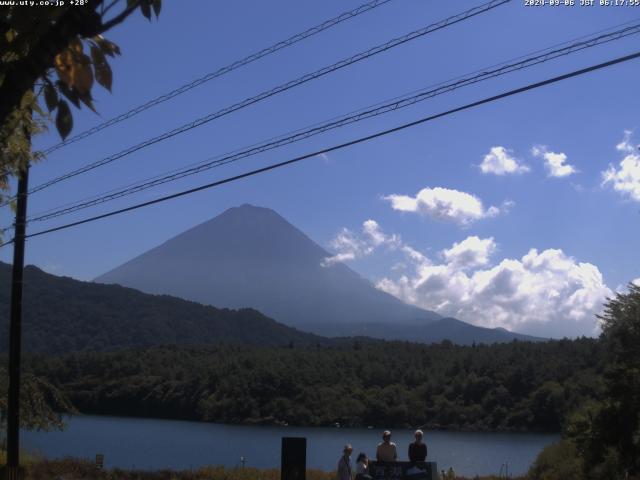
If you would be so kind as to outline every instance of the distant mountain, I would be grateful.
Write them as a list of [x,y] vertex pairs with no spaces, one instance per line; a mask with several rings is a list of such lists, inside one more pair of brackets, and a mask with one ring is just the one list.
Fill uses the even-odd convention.
[[[33,266],[26,266],[25,271],[23,334],[24,351],[31,352],[62,353],[87,350],[103,351],[126,348],[164,345],[207,346],[223,343],[269,346],[332,344],[340,343],[283,325],[252,309],[232,310],[215,308],[173,297],[152,295],[115,285],[103,285],[50,275]],[[8,349],[8,330],[11,266],[0,262],[0,352]]]
[[460,345],[467,345],[483,343],[487,344],[509,342],[513,340],[526,341],[544,341],[548,339],[511,332],[503,328],[497,328],[493,329],[475,326],[454,318],[447,317],[432,321],[425,324],[411,323],[395,327],[389,323],[354,325],[344,325],[330,324],[326,326],[338,337],[358,337],[382,338],[388,340],[402,340],[426,343],[435,343],[449,340]]
[[441,317],[437,314],[405,304],[396,298],[375,288],[371,283],[343,264],[324,267],[321,262],[331,255],[271,209],[244,205],[226,211],[220,215],[177,236],[96,279],[99,283],[114,283],[135,288],[148,293],[173,295],[206,304],[231,308],[252,307],[285,324],[301,328],[307,328],[325,335],[333,335],[321,327],[324,323],[355,324],[389,322],[403,323],[420,321],[427,322]]
[[369,335],[381,338],[423,341],[439,341],[443,335],[451,335],[450,340],[458,343],[510,341],[515,338],[531,338],[500,330],[483,329],[452,319],[443,320],[437,313],[411,306],[388,294],[377,289],[368,281],[342,263],[323,267],[323,262],[330,254],[273,210],[244,204],[228,211],[179,235],[95,279],[96,282],[118,284],[154,294],[168,294],[205,304],[231,308],[252,307],[287,325],[326,336]]

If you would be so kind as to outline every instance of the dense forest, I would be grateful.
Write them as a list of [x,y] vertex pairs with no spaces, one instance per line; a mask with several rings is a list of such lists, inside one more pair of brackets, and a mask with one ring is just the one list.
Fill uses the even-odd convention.
[[32,372],[49,380],[67,394],[78,409],[85,413],[142,416],[236,423],[274,423],[298,425],[333,425],[416,426],[453,429],[495,430],[559,431],[566,415],[586,399],[596,397],[601,390],[602,351],[599,343],[591,338],[540,343],[513,342],[509,344],[456,346],[447,341],[429,346],[398,342],[362,344],[356,341],[348,347],[310,347],[276,348],[230,346],[202,349],[167,347],[105,353],[76,353],[54,358],[42,356],[31,357],[27,363]]

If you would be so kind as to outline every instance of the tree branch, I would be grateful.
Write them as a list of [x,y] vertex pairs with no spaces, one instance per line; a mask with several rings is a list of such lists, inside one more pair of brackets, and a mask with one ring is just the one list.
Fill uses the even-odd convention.
[[94,34],[95,35],[101,34],[119,24],[123,22],[138,6],[140,2],[135,2],[114,18],[103,24],[99,31]]
[[31,48],[28,56],[13,63],[6,72],[6,77],[0,88],[0,96],[3,100],[0,104],[0,125],[4,124],[11,113],[18,107],[23,96],[33,85],[37,79],[41,77],[52,67],[55,56],[67,47],[73,38],[79,35],[84,38],[91,37],[101,34],[121,23],[139,6],[139,1],[136,1],[119,14],[104,24],[96,10],[87,10],[71,8],[61,16],[48,32],[41,36],[37,43]]

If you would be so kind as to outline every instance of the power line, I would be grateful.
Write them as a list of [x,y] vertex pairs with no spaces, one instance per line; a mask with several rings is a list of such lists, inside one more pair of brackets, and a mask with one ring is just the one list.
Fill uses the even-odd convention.
[[122,151],[72,171],[32,188],[30,194],[37,192],[63,181],[112,162],[137,151],[172,137],[203,125],[216,119],[313,80],[413,40],[486,12],[511,1],[512,0],[492,0],[488,2],[465,11],[392,40],[313,72],[244,100],[231,106],[197,119],[181,126],[128,148]]
[[415,94],[409,94],[367,108],[308,128],[299,130],[291,135],[278,137],[250,147],[203,161],[191,166],[160,175],[83,200],[51,209],[29,218],[26,223],[48,220],[139,192],[147,189],[228,164],[250,156],[303,140],[321,133],[400,109],[451,91],[483,81],[527,68],[564,56],[632,35],[640,33],[640,23],[612,32],[594,37],[556,49],[512,63],[504,63],[498,68],[487,67],[478,74],[468,74],[448,83],[444,82],[429,90],[424,89]]
[[6,242],[2,243],[0,243],[0,248],[1,248],[7,245],[12,244],[13,244],[15,240],[13,237],[12,239]]
[[177,88],[128,111],[67,139],[44,150],[44,154],[48,154],[65,146],[90,136],[98,132],[130,118],[148,109],[160,104],[214,79],[295,44],[303,40],[376,8],[389,2],[392,0],[374,0],[363,4],[354,9],[344,12],[337,16],[270,46],[231,63]]
[[48,229],[29,234],[27,238],[44,235],[131,211],[184,196],[200,191],[212,188],[299,162],[319,155],[328,153],[378,138],[443,117],[489,103],[508,97],[602,69],[635,59],[640,57],[640,51],[631,54],[555,77],[518,88],[443,112],[429,116],[389,129],[340,144],[247,172],[193,188],[145,202]]
[[[124,189],[140,186],[145,182],[149,182],[176,173],[182,172],[193,167],[205,166],[212,160],[240,152],[244,149],[256,147],[275,140],[279,140],[318,126],[352,115],[363,112],[364,110],[380,106],[386,103],[405,99],[412,95],[423,93],[425,89],[438,87],[464,78],[476,74],[483,74],[490,70],[507,65],[514,62],[526,59],[531,56],[543,53],[547,55],[553,54],[553,48],[558,52],[567,48],[576,48],[577,52],[579,44],[590,43],[583,48],[587,48],[625,37],[636,33],[635,29],[637,25],[628,28],[621,28],[640,21],[640,17],[635,19],[568,40],[563,42],[500,62],[469,73],[452,78],[406,94],[382,101],[368,107],[358,109],[342,115],[333,117],[323,122],[318,122],[312,125],[258,142],[246,147],[240,148],[228,153],[190,164],[185,167],[175,169],[140,180],[97,194],[93,195],[36,213],[32,218],[33,221],[38,220],[35,216],[42,216],[61,209],[101,198]],[[598,42],[593,44],[589,42]]]

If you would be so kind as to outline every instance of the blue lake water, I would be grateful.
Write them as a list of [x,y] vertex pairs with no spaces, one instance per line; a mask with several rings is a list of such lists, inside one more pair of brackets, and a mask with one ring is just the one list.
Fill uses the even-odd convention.
[[[279,468],[281,436],[307,437],[307,464],[309,468],[334,470],[344,443],[352,443],[355,453],[364,452],[373,457],[381,432],[373,429],[244,426],[164,420],[95,416],[79,416],[68,419],[66,431],[60,432],[22,432],[21,443],[28,451],[40,453],[50,458],[69,456],[92,458],[99,452],[105,455],[105,467],[137,468],[153,470],[162,468],[187,469],[207,465],[240,466],[240,457],[245,457],[247,466],[262,468]],[[437,461],[439,470],[453,467],[456,473],[468,476],[498,474],[503,464],[508,463],[509,473],[524,474],[537,455],[546,446],[560,438],[554,434],[510,433],[482,433],[426,431],[425,436],[429,451],[428,461]],[[408,446],[413,438],[413,431],[395,429],[392,440],[398,445],[399,459],[405,459]]]

